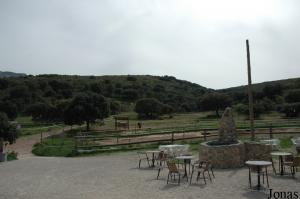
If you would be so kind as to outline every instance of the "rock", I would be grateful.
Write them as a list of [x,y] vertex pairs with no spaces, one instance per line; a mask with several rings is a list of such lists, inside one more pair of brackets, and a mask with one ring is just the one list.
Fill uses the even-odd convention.
[[219,135],[218,143],[221,144],[225,144],[223,145],[237,143],[237,134],[234,119],[233,121],[233,116],[231,108],[227,107],[224,112],[223,114],[220,122]]

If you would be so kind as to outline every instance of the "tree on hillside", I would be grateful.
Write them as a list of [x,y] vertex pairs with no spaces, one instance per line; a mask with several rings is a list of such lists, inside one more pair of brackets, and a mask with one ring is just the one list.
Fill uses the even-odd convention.
[[4,142],[7,141],[11,144],[14,143],[17,137],[17,129],[16,125],[9,123],[8,118],[6,114],[2,112],[0,112],[0,155],[2,155],[4,148]]
[[137,90],[133,89],[125,89],[127,90],[123,90],[122,95],[122,99],[128,101],[135,101],[137,99],[139,95]]
[[154,98],[145,98],[138,100],[136,103],[135,110],[138,114],[140,118],[147,118],[149,119],[158,117],[159,115],[171,113],[173,110],[171,106],[162,103],[156,99]]
[[110,113],[114,115],[120,113],[121,111],[121,103],[119,101],[111,100],[110,103]]
[[282,110],[279,110],[283,113],[285,113],[286,117],[299,117],[300,111],[300,102],[296,103],[291,103],[283,104],[282,107],[279,108]]
[[51,121],[53,117],[52,118],[52,113],[53,113],[55,108],[49,104],[48,103],[38,102],[37,103],[30,105],[25,109],[24,113],[31,116],[33,121]]
[[[268,112],[267,106],[266,108],[264,102],[258,101],[253,104],[254,118],[259,118],[262,113],[264,113]],[[239,114],[245,115],[249,117],[249,106],[245,104],[239,103],[234,106],[234,110]]]
[[230,106],[232,101],[230,97],[227,95],[223,93],[219,93],[213,92],[215,93],[210,93],[206,94],[200,99],[199,106],[200,110],[206,111],[213,110],[216,112],[217,117],[220,117],[219,110],[222,109],[227,108],[225,107]]
[[264,95],[270,99],[274,99],[276,95],[281,95],[282,93],[282,89],[283,91],[281,84],[275,84],[273,85],[266,85],[263,89],[262,91]]
[[98,95],[93,93],[90,93],[86,94],[82,94],[77,96],[72,100],[67,108],[66,108],[64,116],[64,120],[65,124],[73,125],[76,124],[80,125],[86,122],[86,127],[87,131],[89,131],[90,123],[94,122],[97,119],[102,119],[109,116],[109,105],[105,98],[101,95]]
[[285,97],[285,101],[289,103],[291,103],[300,102],[300,89],[296,90],[293,90],[289,91]]
[[6,114],[10,120],[14,120],[17,116],[17,106],[15,104],[8,101],[4,101],[6,102],[0,102],[0,112],[2,112],[6,113]]

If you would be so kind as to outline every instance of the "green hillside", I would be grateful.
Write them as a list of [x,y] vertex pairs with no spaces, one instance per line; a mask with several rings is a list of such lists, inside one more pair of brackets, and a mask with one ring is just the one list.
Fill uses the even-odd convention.
[[[259,99],[261,99],[265,97],[273,98],[273,102],[277,96],[277,100],[284,100],[279,98],[284,98],[287,94],[288,92],[298,90],[300,89],[300,78],[292,78],[290,79],[278,80],[259,83],[253,84],[253,86],[254,98]],[[239,102],[247,100],[247,86],[242,86],[234,87],[223,89],[217,90],[218,92],[222,92],[227,94],[231,96],[236,102]],[[279,102],[277,103],[282,103],[283,101]]]
[[88,76],[54,75],[38,75],[36,76],[15,77],[3,78],[0,79],[0,101],[9,101],[17,106],[18,112],[22,112],[28,105],[38,102],[46,102],[54,105],[59,100],[69,99],[80,93],[92,92],[103,95],[105,97],[112,100],[121,102],[123,111],[132,111],[135,101],[141,98],[155,98],[165,104],[171,105],[176,112],[187,111],[194,111],[197,109],[196,102],[198,98],[208,91],[205,87],[186,81],[176,79],[175,77],[167,76],[133,75],[109,76]]

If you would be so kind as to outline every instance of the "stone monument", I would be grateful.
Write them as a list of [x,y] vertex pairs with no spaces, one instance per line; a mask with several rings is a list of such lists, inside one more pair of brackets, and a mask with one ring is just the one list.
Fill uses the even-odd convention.
[[233,144],[237,143],[237,134],[234,119],[233,121],[233,116],[232,111],[230,107],[227,107],[224,112],[221,119],[220,123],[220,127],[218,132],[219,134],[218,144],[223,145]]

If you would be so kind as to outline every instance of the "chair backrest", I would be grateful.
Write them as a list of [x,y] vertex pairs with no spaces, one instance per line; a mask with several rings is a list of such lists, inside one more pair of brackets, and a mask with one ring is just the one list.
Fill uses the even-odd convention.
[[285,161],[289,162],[293,162],[293,155],[289,155],[287,156],[283,156],[285,157],[284,160]]
[[295,156],[293,159],[293,166],[300,167],[300,156]]
[[164,158],[164,152],[162,151],[160,151],[158,155],[158,159],[161,160]]
[[170,172],[178,172],[178,169],[175,163],[173,162],[171,162],[167,161],[167,166]]
[[138,151],[137,153],[140,160],[141,159],[148,158],[147,153],[146,152],[142,152]]

